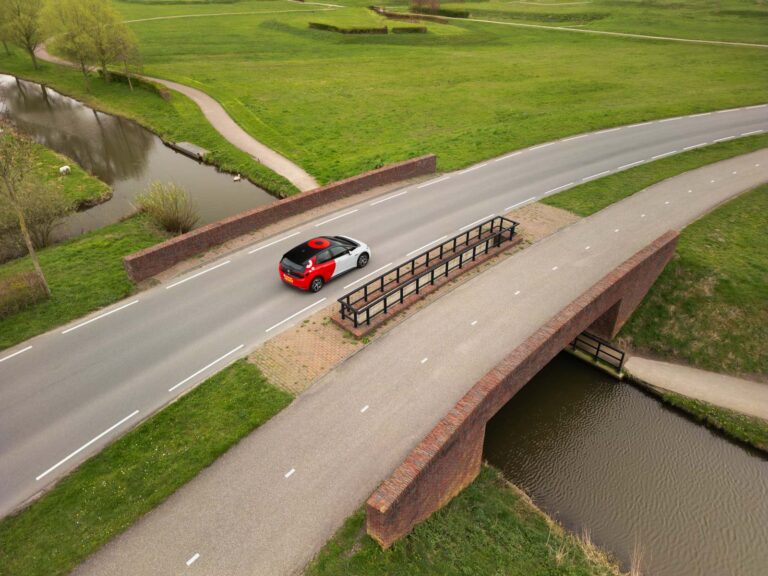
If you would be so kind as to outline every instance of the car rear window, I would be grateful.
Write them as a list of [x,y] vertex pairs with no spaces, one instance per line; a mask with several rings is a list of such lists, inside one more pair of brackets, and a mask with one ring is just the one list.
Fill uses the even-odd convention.
[[305,243],[304,243],[289,251],[284,255],[284,259],[287,259],[299,265],[303,265],[311,258],[325,248],[314,248]]

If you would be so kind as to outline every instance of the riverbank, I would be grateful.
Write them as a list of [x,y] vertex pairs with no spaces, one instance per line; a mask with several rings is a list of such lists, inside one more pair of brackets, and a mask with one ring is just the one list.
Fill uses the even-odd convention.
[[125,84],[118,82],[107,83],[94,75],[85,83],[82,73],[68,67],[41,61],[39,69],[34,69],[29,58],[23,55],[17,47],[10,56],[0,52],[0,71],[24,79],[44,84],[99,111],[131,119],[157,135],[165,141],[176,142],[191,142],[209,151],[205,161],[226,172],[240,174],[258,186],[278,197],[286,197],[298,192],[297,188],[281,176],[255,161],[247,154],[230,143],[213,128],[195,103],[182,94],[163,88],[152,90],[138,83],[132,92]]
[[292,396],[272,386],[253,365],[241,360],[210,378],[84,463],[39,499],[19,513],[0,521],[0,576],[49,576],[67,574],[87,557],[171,495],[176,490],[198,474],[243,437],[266,422],[291,402]]
[[351,576],[396,576],[486,574],[537,574],[578,576],[617,575],[621,573],[616,564],[587,538],[580,538],[568,532],[541,511],[523,491],[503,479],[499,471],[489,466],[483,466],[479,477],[467,488],[442,509],[417,526],[412,533],[388,550],[383,550],[365,532],[365,514],[362,510],[353,515],[327,544],[305,571],[306,576],[335,576],[342,573]]

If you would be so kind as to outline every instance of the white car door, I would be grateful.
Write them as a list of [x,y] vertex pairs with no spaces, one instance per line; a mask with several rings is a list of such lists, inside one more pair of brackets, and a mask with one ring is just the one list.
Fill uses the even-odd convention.
[[352,250],[341,246],[333,246],[330,248],[332,256],[335,260],[335,265],[334,276],[342,274],[356,267],[356,256],[352,254]]

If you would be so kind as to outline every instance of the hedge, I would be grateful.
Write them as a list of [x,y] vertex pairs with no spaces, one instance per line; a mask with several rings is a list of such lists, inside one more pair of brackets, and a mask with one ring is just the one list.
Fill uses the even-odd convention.
[[386,26],[381,28],[345,28],[323,23],[311,22],[309,24],[309,28],[340,33],[343,34],[387,34],[388,30]]

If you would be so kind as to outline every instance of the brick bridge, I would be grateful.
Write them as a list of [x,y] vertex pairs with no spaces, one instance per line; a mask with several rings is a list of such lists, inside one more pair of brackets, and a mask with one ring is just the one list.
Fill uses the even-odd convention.
[[536,374],[585,329],[606,339],[612,339],[639,304],[673,255],[679,234],[669,231],[617,267],[563,309],[512,351],[469,390],[370,497],[367,502],[367,529],[370,536],[386,547],[409,533],[415,525],[443,506],[473,481],[480,471],[486,423]]

